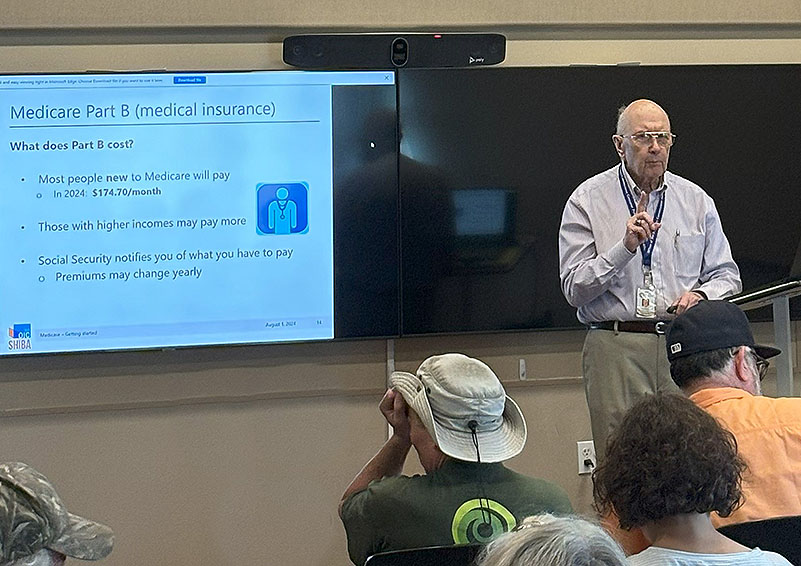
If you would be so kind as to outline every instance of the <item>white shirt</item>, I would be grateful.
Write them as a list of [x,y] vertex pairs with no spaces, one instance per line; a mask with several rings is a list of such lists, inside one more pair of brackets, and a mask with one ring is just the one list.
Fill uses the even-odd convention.
[[[584,323],[619,320],[635,320],[635,290],[643,284],[642,256],[640,248],[633,254],[623,245],[627,219],[631,216],[619,184],[618,171],[621,167],[637,202],[641,194],[624,166],[617,165],[585,181],[575,189],[565,205],[559,235],[560,277],[563,292],[569,303],[578,308],[577,318]],[[664,186],[651,192],[647,210],[652,218],[662,194],[665,199],[664,212],[653,253],[651,266],[657,301],[656,309],[657,319],[669,319],[666,309],[686,291],[701,290],[711,299],[719,299],[739,292],[741,288],[739,269],[734,261],[713,200],[697,185],[668,171],[664,176]]]
[[695,553],[652,546],[628,558],[629,563],[633,566],[793,566],[785,557],[773,552],[763,551],[758,548],[745,552],[718,554],[711,554]]

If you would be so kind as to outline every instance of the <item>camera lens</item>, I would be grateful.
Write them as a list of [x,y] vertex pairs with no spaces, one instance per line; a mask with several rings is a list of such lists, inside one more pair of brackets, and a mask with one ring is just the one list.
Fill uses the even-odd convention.
[[399,67],[404,66],[408,60],[408,43],[406,39],[402,38],[397,38],[392,42],[391,55],[391,61],[394,66]]

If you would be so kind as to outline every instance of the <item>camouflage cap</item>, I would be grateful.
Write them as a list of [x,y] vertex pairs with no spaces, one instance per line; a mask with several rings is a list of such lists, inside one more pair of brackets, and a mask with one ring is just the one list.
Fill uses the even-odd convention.
[[7,566],[18,560],[31,556],[43,548],[47,548],[71,557],[86,560],[97,560],[105,557],[111,552],[113,544],[113,533],[109,527],[68,513],[62,501],[47,478],[26,464],[15,462],[0,464],[0,566]]

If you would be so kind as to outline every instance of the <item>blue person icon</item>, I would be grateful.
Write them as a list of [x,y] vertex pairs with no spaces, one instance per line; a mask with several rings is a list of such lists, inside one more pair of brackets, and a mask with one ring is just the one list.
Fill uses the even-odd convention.
[[297,227],[297,206],[295,202],[289,199],[289,192],[287,188],[283,186],[276,189],[275,194],[276,199],[269,204],[268,211],[268,226],[276,234],[289,234],[293,229]]
[[308,227],[308,220],[307,185],[303,183],[283,183],[281,184],[261,184],[257,185],[258,217],[257,230],[259,234],[265,234],[286,235],[306,232]]

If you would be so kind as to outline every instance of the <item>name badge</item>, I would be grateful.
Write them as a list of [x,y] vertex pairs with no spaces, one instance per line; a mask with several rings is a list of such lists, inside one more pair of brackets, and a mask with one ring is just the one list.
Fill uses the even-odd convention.
[[638,287],[636,291],[636,316],[639,318],[645,318],[652,319],[656,318],[656,295],[654,287]]
[[656,318],[656,293],[651,270],[645,266],[643,269],[643,285],[636,289],[636,309],[635,313],[637,318],[646,318],[651,319]]

